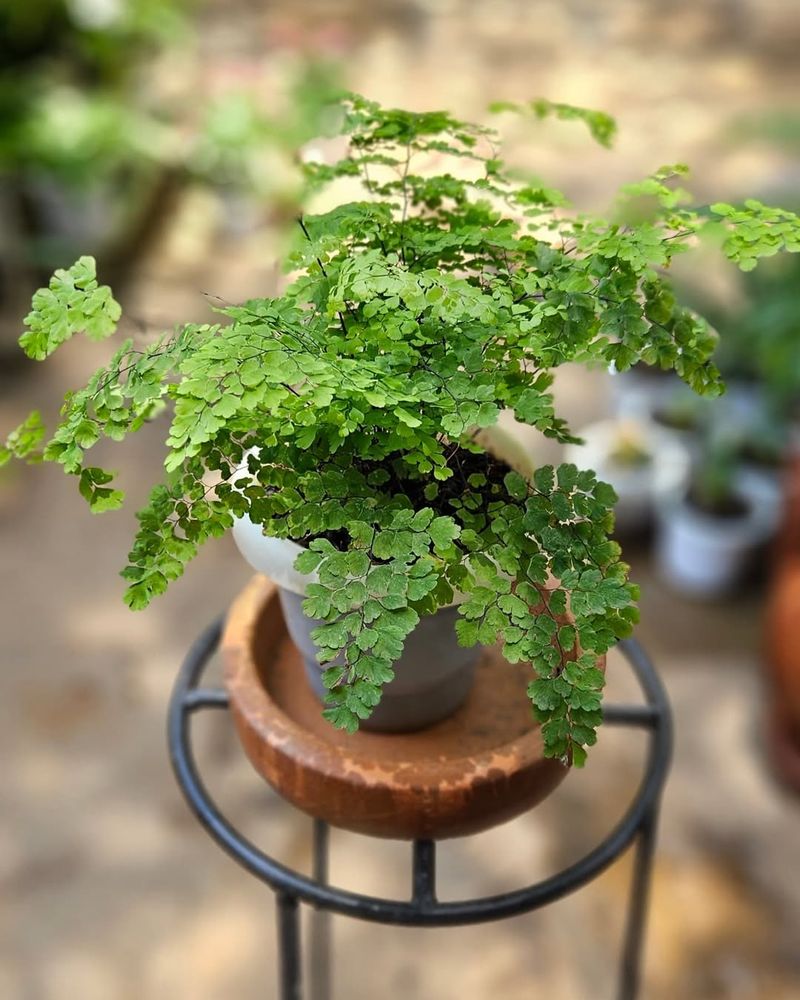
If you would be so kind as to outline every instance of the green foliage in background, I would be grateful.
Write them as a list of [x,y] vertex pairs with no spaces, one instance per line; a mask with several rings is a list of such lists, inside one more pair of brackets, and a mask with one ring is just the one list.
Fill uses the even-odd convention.
[[800,404],[800,257],[781,256],[771,260],[758,270],[743,275],[740,284],[740,295],[734,305],[718,301],[703,302],[702,307],[721,335],[715,357],[719,366],[728,376],[758,381],[765,393],[771,418],[781,423],[795,415]]
[[[614,490],[573,465],[538,468],[530,480],[487,459],[477,432],[494,424],[504,409],[558,441],[574,440],[553,406],[553,370],[568,362],[626,368],[637,362],[673,369],[698,393],[714,395],[722,388],[710,359],[715,341],[705,321],[680,306],[665,274],[674,256],[689,251],[703,232],[715,236],[730,259],[746,269],[760,257],[800,248],[800,219],[756,203],[714,206],[711,216],[690,210],[673,182],[686,168],[668,167],[624,191],[624,201],[637,204],[635,223],[571,213],[559,191],[510,179],[499,156],[495,132],[440,112],[412,113],[348,95],[340,103],[340,131],[349,139],[346,154],[334,164],[306,164],[311,188],[357,179],[364,196],[300,221],[284,294],[222,309],[219,325],[187,325],[145,347],[124,341],[111,361],[65,401],[60,424],[47,442],[35,416],[8,438],[5,455],[60,462],[96,511],[122,502],[106,471],[86,464],[86,453],[100,437],[123,438],[168,405],[166,476],[143,511],[126,571],[128,604],[140,609],[178,577],[204,540],[227,532],[236,517],[247,515],[268,534],[304,544],[295,568],[313,575],[304,609],[325,622],[316,632],[330,690],[326,715],[336,725],[352,731],[376,704],[415,623],[462,594],[458,635],[463,644],[502,642],[507,659],[534,664],[529,693],[550,756],[581,765],[601,719],[602,674],[596,660],[634,627],[636,595],[611,533]],[[73,333],[109,334],[119,310],[84,258],[36,298],[23,342],[31,356],[42,357]],[[532,114],[581,119],[605,143],[614,132],[607,115],[534,101]]]
[[159,127],[159,116],[138,97],[142,82],[137,76],[147,58],[182,35],[187,0],[129,0],[98,3],[93,0],[0,0],[0,174],[37,171],[74,185],[88,185],[123,164],[156,160],[162,155],[166,137]]
[[[332,115],[336,122],[335,103],[342,91],[339,68],[336,64],[318,60],[301,59],[296,65],[289,67],[283,93],[266,103],[254,88],[228,90],[212,100],[207,107],[186,157],[187,168],[196,177],[219,188],[228,195],[243,196],[250,207],[249,223],[256,224],[259,218],[255,202],[262,203],[272,224],[281,230],[294,227],[305,200],[305,183],[298,152],[312,140],[330,131]],[[313,155],[313,150],[306,149],[306,155]]]

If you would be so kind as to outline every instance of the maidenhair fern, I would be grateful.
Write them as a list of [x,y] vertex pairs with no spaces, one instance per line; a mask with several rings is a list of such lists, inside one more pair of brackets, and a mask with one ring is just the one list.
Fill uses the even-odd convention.
[[[542,184],[516,181],[503,167],[493,130],[457,121],[450,114],[388,110],[354,95],[341,102],[341,129],[350,138],[347,154],[333,165],[305,165],[309,188],[358,177],[364,198],[298,221],[296,244],[286,263],[293,276],[280,296],[222,309],[220,325],[188,325],[144,348],[129,339],[83,389],[67,397],[59,426],[41,450],[44,431],[36,415],[10,436],[2,456],[58,461],[74,476],[93,510],[109,509],[123,501],[106,471],[86,464],[85,454],[100,437],[121,439],[168,406],[166,476],[142,512],[126,576],[128,605],[140,609],[178,577],[203,541],[228,531],[235,517],[247,515],[267,533],[303,543],[296,569],[315,575],[303,607],[325,623],[315,632],[330,690],[326,715],[336,725],[352,731],[376,703],[417,620],[463,594],[457,634],[464,645],[502,641],[507,659],[534,665],[529,692],[550,755],[581,765],[601,718],[602,675],[597,658],[634,627],[636,593],[611,532],[614,490],[571,465],[539,468],[530,481],[484,454],[478,432],[494,424],[504,409],[558,441],[575,440],[553,407],[553,370],[568,362],[626,367],[639,362],[674,370],[700,394],[720,393],[719,375],[709,359],[715,340],[705,320],[679,305],[665,275],[674,256],[688,251],[705,231],[717,235],[728,258],[747,270],[762,256],[800,247],[800,223],[794,215],[753,202],[694,211],[675,181],[686,168],[667,167],[623,191],[618,221],[575,214],[561,193]],[[42,358],[78,330],[99,338],[113,333],[120,312],[108,289],[96,284],[93,261],[84,257],[36,295],[21,345],[31,357]],[[611,141],[615,123],[605,115],[542,101],[496,109],[582,120],[604,146]]]

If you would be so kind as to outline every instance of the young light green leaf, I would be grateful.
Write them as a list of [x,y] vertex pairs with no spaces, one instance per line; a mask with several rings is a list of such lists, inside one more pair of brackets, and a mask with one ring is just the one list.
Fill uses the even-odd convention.
[[36,360],[42,360],[48,356],[61,344],[80,331],[95,340],[105,339],[115,332],[122,311],[108,287],[98,285],[93,257],[83,256],[68,269],[60,269],[55,272],[47,288],[38,290],[33,297],[32,310],[24,321],[28,329],[20,338],[20,345],[28,356]]

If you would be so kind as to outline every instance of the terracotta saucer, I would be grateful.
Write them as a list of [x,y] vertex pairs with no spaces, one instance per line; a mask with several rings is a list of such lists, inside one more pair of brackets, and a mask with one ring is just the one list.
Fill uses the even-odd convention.
[[463,707],[449,719],[421,731],[407,734],[345,733],[332,727],[321,715],[321,707],[306,680],[300,657],[286,632],[274,584],[258,575],[235,601],[229,613],[222,644],[226,683],[239,736],[252,765],[284,798],[306,812],[339,827],[369,835],[396,838],[445,838],[470,834],[493,827],[530,809],[552,792],[568,773],[568,768],[543,756],[542,739],[525,693],[531,674],[530,665],[507,663],[494,648],[486,650],[479,664],[474,689]]

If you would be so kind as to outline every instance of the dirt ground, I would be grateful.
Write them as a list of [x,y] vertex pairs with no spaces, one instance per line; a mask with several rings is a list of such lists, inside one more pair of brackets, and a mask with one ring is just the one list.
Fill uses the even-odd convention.
[[[159,427],[154,424],[117,454],[107,448],[98,463],[120,468],[131,498],[130,511],[93,519],[71,483],[52,468],[5,470],[0,481],[0,789],[0,997],[19,1000],[243,1000],[275,996],[274,914],[270,894],[214,847],[189,814],[171,777],[165,747],[165,711],[174,674],[192,638],[245,584],[249,573],[228,538],[208,546],[182,581],[145,613],[131,614],[122,604],[119,578],[134,525],[133,510],[159,472]],[[787,105],[798,94],[800,18],[789,0],[625,3],[430,0],[360,3],[212,4],[204,16],[202,72],[213,75],[282,58],[286,49],[309,43],[343,54],[352,86],[380,100],[417,107],[450,106],[463,115],[479,114],[490,99],[540,95],[605,108],[621,119],[616,153],[592,149],[572,132],[543,153],[522,131],[511,132],[512,148],[588,205],[605,199],[617,184],[668,161],[694,164],[696,191],[729,197],[797,184],[797,167],[782,149],[732,141],[727,126],[741,115]],[[653,577],[645,549],[632,549],[634,576],[643,586],[641,639],[662,673],[675,707],[677,750],[662,814],[642,995],[649,1000],[789,1000],[800,996],[800,804],[775,785],[763,756],[759,588],[724,603],[700,606],[669,592]],[[625,859],[588,888],[542,912],[487,927],[423,932],[334,920],[335,996],[349,1000],[402,997],[410,1000],[554,997],[571,1000],[611,997],[630,865]],[[481,836],[442,845],[439,889],[443,899],[498,892],[544,876],[583,854],[620,817],[641,773],[642,737],[606,729],[584,773],[575,773],[534,813]],[[204,315],[206,290],[235,301],[270,286],[275,269],[260,234],[222,235],[217,202],[194,190],[137,277],[127,303],[135,313],[165,324]],[[215,794],[250,837],[292,865],[310,865],[310,821],[284,806],[244,761],[226,714],[200,724],[201,760]],[[73,343],[48,369],[0,373],[0,427],[8,429],[39,403],[52,419],[55,399],[90,370],[98,348]],[[348,888],[405,895],[410,884],[407,847],[334,833],[332,878]],[[564,378],[560,395],[576,425],[608,410],[606,378],[600,374]],[[619,659],[611,659],[609,697],[622,701],[636,692]]]

